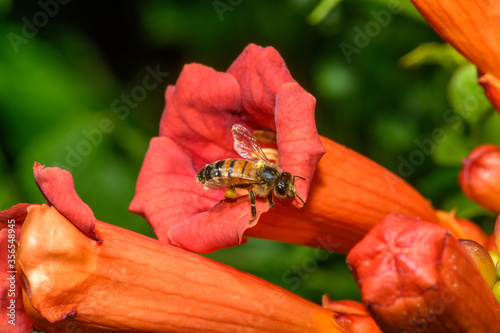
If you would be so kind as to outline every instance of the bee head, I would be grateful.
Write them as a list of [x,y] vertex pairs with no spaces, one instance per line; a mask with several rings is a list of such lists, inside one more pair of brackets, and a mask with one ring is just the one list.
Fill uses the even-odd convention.
[[281,175],[280,179],[277,184],[276,189],[276,191],[277,197],[288,198],[294,198],[295,196],[305,205],[306,205],[304,201],[296,194],[295,190],[294,181],[295,183],[295,178],[298,178],[305,179],[305,178],[298,176],[293,176],[289,173],[284,171]]
[[277,194],[278,197],[287,198],[293,198],[295,195],[294,187],[293,182],[293,178],[291,174],[287,172],[283,172],[276,186],[276,191],[278,195]]

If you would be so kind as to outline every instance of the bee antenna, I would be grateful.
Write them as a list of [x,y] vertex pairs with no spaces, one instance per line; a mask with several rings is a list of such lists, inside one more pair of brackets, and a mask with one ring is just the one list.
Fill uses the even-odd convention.
[[294,191],[294,195],[302,202],[304,206],[308,206],[307,205],[299,195]]
[[294,175],[293,178],[293,184],[295,182],[295,178],[299,178],[305,180],[306,180],[306,178],[296,175]]
[[[294,191],[294,195],[302,202],[304,206],[308,206],[307,205],[299,195]],[[297,175],[293,175],[293,179],[292,181],[293,185],[295,182],[295,178],[299,178],[305,180],[307,179],[305,178]]]

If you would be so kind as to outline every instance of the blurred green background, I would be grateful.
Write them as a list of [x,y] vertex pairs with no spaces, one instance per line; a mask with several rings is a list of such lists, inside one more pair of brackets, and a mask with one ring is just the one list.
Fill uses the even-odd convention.
[[[493,216],[462,195],[456,181],[461,159],[475,146],[484,142],[500,143],[500,117],[493,111],[476,82],[476,70],[441,40],[406,0],[380,1],[297,0],[281,1],[113,1],[104,3],[76,1],[66,3],[23,1],[0,0],[0,196],[0,210],[21,202],[44,203],[33,180],[32,168],[34,161],[50,166],[60,166],[72,172],[77,192],[93,210],[97,218],[155,237],[146,222],[126,209],[134,194],[135,182],[150,138],[157,135],[159,121],[164,105],[163,95],[166,86],[174,83],[184,63],[198,62],[224,72],[248,43],[274,46],[281,54],[295,79],[317,98],[317,120],[319,132],[371,158],[404,178],[441,209],[458,208],[458,215],[473,219],[491,232]],[[313,249],[274,242],[251,239],[247,245],[219,251],[208,256],[275,283],[318,303],[325,292],[335,299],[360,298],[343,256],[331,254],[326,260],[312,261]],[[126,113],[118,112],[117,106],[126,106],[123,98],[140,85],[149,68],[169,73],[157,86],[130,103]],[[443,131],[445,139],[438,142],[431,140],[436,129]]]

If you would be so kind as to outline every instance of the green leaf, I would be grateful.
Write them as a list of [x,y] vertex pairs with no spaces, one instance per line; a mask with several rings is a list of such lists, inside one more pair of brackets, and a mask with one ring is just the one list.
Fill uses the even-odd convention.
[[[108,100],[103,97],[111,87],[113,82],[106,74],[101,65],[96,63],[96,56],[85,46],[83,38],[79,43],[66,37],[62,43],[63,47],[67,47],[79,54],[84,53],[86,57],[82,57],[79,62],[76,55],[73,60],[84,64],[88,61],[92,61],[92,65],[81,65],[78,71],[75,66],[69,65],[65,51],[39,38],[30,39],[28,43],[20,45],[17,54],[10,43],[0,44],[0,107],[3,111],[0,115],[0,121],[5,127],[5,133],[12,141],[11,151],[5,152],[11,154],[15,151],[23,148],[33,134],[43,129],[52,127],[56,123],[63,120],[72,113],[77,117],[83,106],[98,105]],[[0,25],[0,34],[5,35],[12,31],[21,31],[20,25]],[[81,73],[86,73],[85,78]]]
[[395,10],[399,11],[403,15],[414,20],[422,23],[428,25],[426,21],[421,15],[413,4],[409,1],[398,1],[376,0],[369,0],[364,2],[373,3],[377,3],[383,6],[392,8],[391,12],[395,11]]
[[343,0],[321,0],[318,4],[309,15],[308,14],[307,20],[309,24],[314,25],[318,24]]
[[12,0],[0,0],[0,17],[4,17],[5,16],[11,11],[12,7]]
[[481,136],[480,143],[492,143],[500,145],[500,117],[499,113],[492,110],[491,114],[485,120],[483,124],[479,130]]
[[[443,135],[440,135],[438,140],[435,140],[435,150],[433,154],[433,159],[435,163],[441,166],[456,166],[461,165],[461,160],[469,154],[473,146],[469,138],[465,136],[459,128],[453,128],[453,126],[448,126],[441,130]],[[436,131],[441,129],[435,129]]]
[[467,63],[466,59],[452,47],[448,44],[444,43],[424,43],[402,57],[399,61],[399,65],[405,68],[417,68],[424,65],[439,65],[444,68],[450,70],[456,67]]
[[7,162],[3,153],[1,149],[0,150],[0,206],[0,210],[4,210],[9,208],[16,204],[20,203],[22,199],[18,186],[16,186],[17,179],[11,176],[8,172]]
[[354,94],[359,87],[360,84],[351,69],[345,67],[341,62],[330,59],[318,62],[315,67],[314,76],[314,83],[318,92],[323,98],[335,101],[342,98],[348,98]]
[[449,211],[456,208],[456,215],[462,218],[471,219],[478,216],[494,216],[491,212],[471,200],[467,197],[461,192],[457,192],[455,195],[447,197],[442,204],[441,207],[442,210]]
[[477,70],[475,66],[469,63],[460,67],[454,71],[453,75],[449,83],[447,92],[449,101],[453,108],[464,120],[473,125],[477,124],[485,114],[491,109],[491,105],[485,96],[483,89],[477,82]]

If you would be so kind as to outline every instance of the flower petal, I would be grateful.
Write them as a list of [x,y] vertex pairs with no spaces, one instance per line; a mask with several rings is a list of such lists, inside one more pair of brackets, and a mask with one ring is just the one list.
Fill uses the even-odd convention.
[[27,208],[32,204],[23,203],[15,205],[9,209],[0,212],[0,225],[1,229],[7,228],[9,224],[9,219],[14,219],[16,222],[16,228],[20,228],[26,217],[27,213]]
[[323,307],[335,312],[335,320],[342,328],[348,332],[363,333],[377,333],[382,332],[378,327],[363,304],[353,301],[348,300],[338,301],[332,301],[327,295],[323,295],[322,302]]
[[495,108],[495,109],[500,110],[500,79],[494,76],[489,74],[485,74],[480,77],[478,81],[481,85],[485,91],[487,97]]
[[255,220],[249,223],[252,218],[249,199],[246,196],[238,198],[232,202],[223,202],[212,207],[209,211],[198,214],[176,225],[171,228],[168,235],[171,243],[180,247],[201,253],[209,253],[222,248],[232,247],[238,245],[246,243],[247,239],[242,235],[246,230],[256,225],[257,221],[261,214],[269,209],[268,203],[261,200],[256,202],[257,216]]
[[[279,149],[279,164],[283,170],[295,175],[304,177],[306,181],[297,180],[295,183],[296,191],[303,200],[306,201],[309,189],[310,182],[316,169],[316,166],[321,158],[326,153],[319,136],[317,132],[314,116],[315,102],[315,98],[304,90],[296,83],[289,83],[284,85],[280,88],[276,98],[276,126],[279,130],[277,134],[277,141]],[[299,208],[303,205],[296,199],[294,202]],[[290,121],[290,119],[300,119],[300,121]]]
[[165,245],[157,241],[118,227],[97,221],[96,232],[102,240],[101,245],[85,236],[52,207],[42,206],[31,208],[23,229],[19,247],[18,269],[31,291],[24,294],[29,313],[39,330],[58,332],[66,330],[92,332],[231,332],[240,331],[263,332],[343,332],[332,319],[333,313],[274,285],[245,273],[176,247]]
[[[23,287],[32,306],[38,309],[41,315],[51,322],[63,319],[75,310],[72,305],[63,305],[61,301],[48,301],[58,297],[64,297],[63,290],[80,285],[85,282],[89,274],[95,270],[98,261],[94,253],[99,242],[85,236],[80,229],[66,218],[54,207],[33,205],[28,208],[28,215],[23,227],[19,243],[17,267]],[[71,294],[65,296],[74,301],[82,295]],[[31,229],[36,225],[36,230]],[[52,281],[48,276],[53,276]],[[36,232],[36,237],[32,234]]]
[[57,209],[81,230],[92,238],[98,239],[95,233],[95,223],[96,219],[90,207],[81,200],[74,188],[74,184],[72,176],[68,171],[55,167],[44,168],[45,166],[35,162],[33,169],[34,173],[35,181],[41,192],[49,204]]
[[170,138],[164,137],[156,137],[151,140],[136,186],[136,194],[130,205],[129,210],[146,217],[148,221],[154,229],[155,233],[160,240],[166,243],[170,243],[168,236],[168,230],[179,221],[185,220],[208,209],[223,198],[223,194],[216,191],[203,191],[201,185],[196,183],[195,178],[196,173],[193,168],[190,156]]
[[440,36],[476,65],[481,72],[500,78],[500,36],[498,32],[500,24],[500,3],[496,0],[412,0],[413,3],[423,16]]
[[287,83],[296,83],[288,70],[284,61],[276,49],[269,47],[264,48],[254,44],[249,44],[232,64],[227,71],[235,77],[241,88],[241,100],[242,108],[254,119],[254,123],[259,124],[262,128],[266,128],[276,131],[276,124],[274,120],[274,113],[276,101],[276,96],[283,85]]
[[459,240],[461,245],[465,248],[483,277],[488,284],[490,288],[494,288],[493,287],[497,281],[496,268],[492,258],[488,251],[478,243],[472,240],[466,239]]
[[497,332],[500,322],[500,307],[493,294],[472,260],[459,242],[440,226],[417,219],[399,215],[391,214],[370,231],[364,239],[354,247],[347,257],[347,261],[360,288],[363,301],[379,326],[384,331],[392,331],[465,332]]
[[447,212],[438,210],[436,213],[440,221],[441,226],[442,226],[449,230],[455,238],[460,239],[470,239],[478,242],[481,246],[485,247],[487,243],[487,236],[485,232],[481,228],[481,227],[472,221],[465,219],[456,217],[454,210]]
[[478,81],[483,87],[487,96],[495,108],[500,111],[500,36],[498,32],[500,24],[500,3],[496,0],[412,0],[415,6],[439,35],[478,67],[479,73],[484,74]]
[[0,332],[27,333],[33,332],[33,325],[30,319],[26,313],[23,305],[21,287],[16,277],[16,270],[14,265],[16,258],[16,244],[21,234],[21,228],[27,214],[27,208],[31,205],[27,204],[18,204],[7,210],[0,211],[0,310]]
[[464,193],[472,200],[496,213],[500,213],[500,147],[490,144],[486,144],[477,147],[472,151],[468,158],[463,159],[462,163],[463,165],[459,175],[459,183]]
[[218,72],[211,68],[198,64],[189,64],[184,67],[177,81],[175,86],[169,86],[165,94],[166,104],[160,123],[160,136],[167,136],[189,153],[193,160],[194,167],[199,170],[207,164],[222,158],[238,157],[233,148],[233,140],[230,129],[235,122],[244,124],[245,118],[242,119],[240,89],[234,77],[230,74]]
[[[152,138],[144,163],[147,167],[142,169],[137,183],[136,194],[129,208],[133,212],[146,216],[159,240],[167,244],[174,244],[197,252],[206,253],[222,248],[230,247],[246,242],[243,233],[246,229],[255,225],[257,220],[250,224],[251,216],[249,199],[245,196],[233,201],[220,202],[224,197],[224,191],[208,191],[195,181],[196,172],[191,166],[191,160],[187,153],[169,138],[163,137]],[[267,203],[258,199],[257,206],[258,215],[269,209]]]

